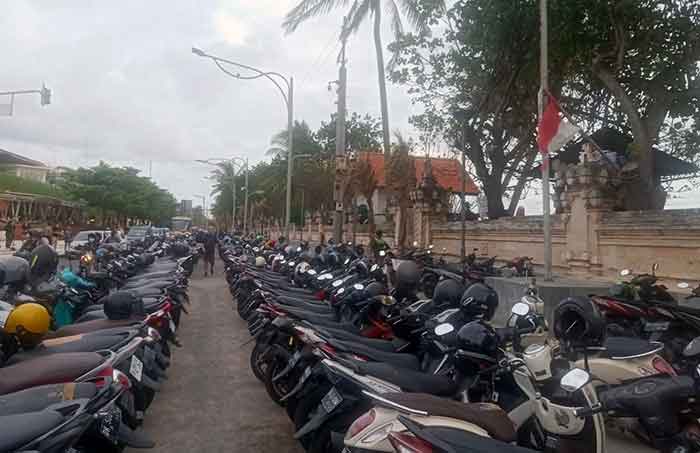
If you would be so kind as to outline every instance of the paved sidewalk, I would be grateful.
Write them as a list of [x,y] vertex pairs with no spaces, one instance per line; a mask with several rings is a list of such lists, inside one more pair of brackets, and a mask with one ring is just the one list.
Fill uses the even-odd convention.
[[173,364],[168,371],[169,378],[147,414],[144,429],[158,445],[151,451],[155,453],[200,452],[299,453],[303,451],[293,438],[293,427],[284,410],[270,400],[262,384],[254,376],[249,367],[249,355],[253,345],[240,346],[250,339],[246,326],[235,313],[225,280],[221,274],[203,279],[198,269],[192,281],[190,292],[192,303],[189,316],[183,315],[179,336],[184,347],[174,349]]

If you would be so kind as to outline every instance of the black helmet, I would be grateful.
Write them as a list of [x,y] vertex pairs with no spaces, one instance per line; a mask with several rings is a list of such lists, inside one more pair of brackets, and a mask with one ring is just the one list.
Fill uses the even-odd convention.
[[491,320],[499,304],[498,295],[494,290],[483,283],[476,283],[468,287],[462,296],[460,304],[463,312],[468,316],[487,320]]
[[586,297],[571,297],[561,301],[555,309],[553,314],[554,334],[557,339],[567,343],[571,346],[597,346],[603,344],[605,337],[605,322],[603,317],[594,303]]
[[190,247],[183,243],[176,243],[169,250],[172,255],[176,258],[182,258],[190,254]]
[[30,259],[30,275],[33,280],[44,278],[56,272],[58,265],[58,255],[51,245],[40,245],[33,250]]
[[104,297],[101,301],[103,305],[103,309],[108,319],[113,320],[119,320],[128,319],[136,315],[143,314],[144,310],[141,299],[133,293],[129,291],[118,291]]
[[396,272],[397,280],[397,287],[406,288],[410,288],[415,287],[418,283],[420,279],[420,271],[416,263],[412,261],[403,261],[398,267]]
[[434,307],[449,306],[455,307],[459,305],[464,289],[463,285],[459,282],[450,278],[441,280],[436,286],[433,295],[433,303]]
[[369,284],[365,287],[365,291],[368,297],[372,297],[384,294],[386,294],[386,290],[385,286],[381,283],[376,281]]
[[336,267],[339,263],[339,256],[335,251],[328,253],[327,258],[327,262],[328,266],[332,268]]
[[485,355],[492,358],[497,358],[499,353],[500,339],[494,328],[487,322],[483,320],[476,320],[466,324],[459,330],[457,335],[458,339],[458,347],[462,350],[478,354]]
[[359,273],[360,276],[364,278],[364,277],[368,276],[369,272],[369,269],[366,263],[362,260],[358,260],[355,264],[354,266],[354,270]]

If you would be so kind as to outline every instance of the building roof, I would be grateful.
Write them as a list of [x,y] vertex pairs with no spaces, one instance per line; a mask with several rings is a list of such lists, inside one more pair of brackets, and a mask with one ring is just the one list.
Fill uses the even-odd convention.
[[27,166],[49,168],[43,163],[11,152],[1,149],[0,149],[0,165],[23,165]]
[[[700,169],[694,164],[677,158],[654,147],[653,152],[655,171],[658,177],[670,177],[686,175],[691,175],[700,172]],[[615,151],[619,154],[626,156],[629,151],[629,144],[634,140],[630,136],[610,128],[604,127],[596,131],[590,135],[591,139],[597,143],[603,150]],[[578,163],[583,144],[587,142],[583,139],[570,143],[552,159],[568,164]],[[531,171],[531,176],[537,178],[541,177],[541,168],[539,165]]]
[[[449,192],[456,193],[460,192],[461,186],[460,170],[461,166],[460,162],[455,159],[439,158],[430,158],[432,166],[433,175],[438,185]],[[371,165],[380,188],[386,186],[384,166],[384,155],[380,152],[363,151],[358,153],[358,159],[363,159],[368,160]],[[427,158],[424,157],[412,156],[415,163],[416,179],[419,183],[423,177],[424,169]],[[466,195],[477,195],[480,193],[478,188],[470,177],[465,174]]]

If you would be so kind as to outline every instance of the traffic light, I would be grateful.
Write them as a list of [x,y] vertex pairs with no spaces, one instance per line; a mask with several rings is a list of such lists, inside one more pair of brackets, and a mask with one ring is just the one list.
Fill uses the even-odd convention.
[[41,105],[44,106],[49,105],[51,102],[51,90],[47,88],[43,85],[40,93],[41,97]]

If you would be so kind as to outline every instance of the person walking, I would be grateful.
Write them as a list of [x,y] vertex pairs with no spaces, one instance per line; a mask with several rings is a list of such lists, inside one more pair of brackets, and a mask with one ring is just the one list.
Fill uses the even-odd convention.
[[5,229],[5,237],[6,247],[7,249],[11,249],[14,241],[15,235],[15,227],[14,223],[12,219],[8,219],[8,221],[5,226],[4,231]]
[[213,276],[214,274],[215,256],[216,246],[218,242],[216,235],[213,231],[209,231],[204,238],[204,276],[207,277],[207,269],[209,269],[209,273]]

